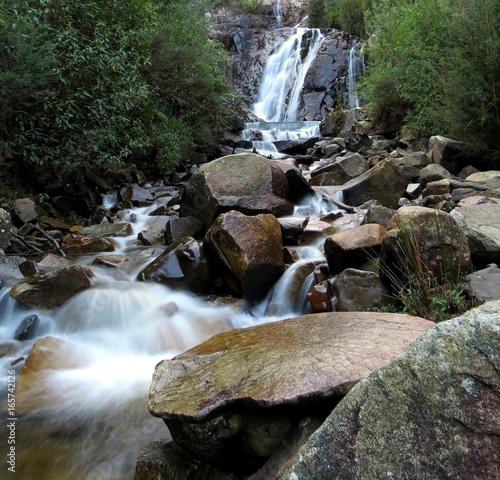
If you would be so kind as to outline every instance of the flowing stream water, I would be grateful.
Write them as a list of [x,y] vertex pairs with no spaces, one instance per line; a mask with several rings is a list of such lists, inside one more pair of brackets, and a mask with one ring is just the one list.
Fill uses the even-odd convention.
[[[54,311],[35,311],[19,304],[10,297],[8,287],[0,290],[0,337],[2,341],[14,338],[15,331],[23,319],[32,314],[37,314],[42,322],[38,337],[53,337],[65,343],[58,343],[51,349],[50,342],[41,349],[45,370],[28,375],[21,381],[17,374],[16,433],[16,478],[24,480],[46,479],[55,480],[115,480],[132,479],[137,455],[141,447],[152,440],[168,437],[168,431],[162,421],[151,416],[147,409],[148,391],[155,365],[161,360],[182,352],[223,331],[296,316],[307,311],[307,293],[312,281],[311,265],[324,258],[319,244],[297,248],[301,260],[288,269],[263,302],[251,314],[237,313],[230,307],[214,307],[187,292],[174,291],[159,284],[135,281],[138,272],[162,251],[138,245],[137,234],[146,227],[149,212],[159,205],[124,211],[119,214],[120,221],[130,221],[134,232],[128,237],[113,240],[116,244],[114,255],[128,259],[115,269],[92,265],[95,254],[73,260],[92,269],[95,275],[93,287],[78,294]],[[0,359],[3,372],[1,390],[2,398],[6,398],[7,371],[14,369],[18,373],[34,342],[12,342],[17,351]],[[294,216],[304,218],[312,214],[337,209],[334,205],[325,203],[319,196],[306,198],[296,209]],[[6,459],[7,445],[3,442],[0,449],[1,458]],[[310,272],[297,276],[297,272],[307,264]],[[302,290],[299,295],[290,295],[298,289]]]

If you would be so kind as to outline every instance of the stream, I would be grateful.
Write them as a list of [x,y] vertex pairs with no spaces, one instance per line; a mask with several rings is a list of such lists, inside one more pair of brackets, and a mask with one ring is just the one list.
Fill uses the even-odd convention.
[[[323,260],[320,244],[297,247],[300,260],[288,269],[263,301],[249,313],[236,312],[232,307],[215,307],[186,292],[174,291],[159,284],[135,281],[138,272],[158,255],[162,248],[139,247],[136,234],[142,230],[149,212],[157,208],[157,204],[150,207],[119,212],[120,221],[130,221],[134,232],[128,237],[116,239],[117,249],[111,254],[128,259],[115,269],[91,265],[96,255],[86,255],[73,261],[91,268],[95,275],[92,288],[79,293],[55,311],[41,312],[24,307],[10,297],[8,288],[0,289],[0,336],[2,340],[12,338],[21,321],[29,315],[37,314],[41,322],[39,337],[50,336],[67,343],[57,347],[65,356],[61,359],[58,354],[47,369],[20,382],[17,374],[16,409],[16,478],[31,480],[46,478],[52,480],[113,480],[133,478],[136,459],[141,447],[152,440],[168,438],[168,432],[162,420],[152,417],[147,410],[148,391],[155,365],[161,360],[180,353],[223,331],[296,316],[308,311],[307,293],[312,283],[312,276],[308,275],[299,296],[289,294],[295,290],[296,273],[304,264]],[[20,349],[14,354],[1,359],[2,375],[1,396],[6,399],[7,371],[14,369],[18,373],[34,342],[12,342]],[[317,196],[309,198],[295,208],[294,217],[305,218],[311,214],[338,210],[333,204],[327,204]],[[1,453],[3,459],[7,453],[7,445],[2,442]],[[276,305],[270,313],[268,305]],[[50,352],[45,358],[50,362]]]

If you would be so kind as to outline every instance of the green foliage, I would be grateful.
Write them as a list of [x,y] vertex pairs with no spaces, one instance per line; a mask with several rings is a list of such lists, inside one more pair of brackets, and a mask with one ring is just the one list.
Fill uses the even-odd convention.
[[230,95],[224,54],[217,44],[209,41],[203,14],[204,2],[184,2],[173,0],[160,5],[151,0],[134,0],[127,2],[116,0],[33,0],[20,4],[14,0],[3,0],[0,4],[1,13],[0,34],[0,159],[7,167],[16,161],[37,168],[53,167],[59,173],[69,173],[80,168],[132,160],[140,162],[152,172],[168,171],[175,167],[191,149],[212,144],[223,124],[225,104]]
[[497,86],[500,79],[500,3],[496,0],[421,0],[417,2],[409,0],[380,0],[367,15],[368,30],[375,35],[369,49],[370,64],[368,73],[366,94],[377,116],[381,118],[391,118],[396,114],[399,125],[425,135],[442,134],[492,149],[500,149],[500,122]]
[[362,37],[366,37],[365,20],[365,13],[369,8],[371,4],[371,0],[324,0],[325,8],[325,13],[328,24],[355,35]]
[[249,14],[257,14],[261,13],[264,5],[263,0],[220,0],[215,2],[215,6],[219,6],[233,8]]
[[322,28],[328,26],[327,21],[324,0],[309,0],[307,12],[308,16],[308,24],[310,28]]

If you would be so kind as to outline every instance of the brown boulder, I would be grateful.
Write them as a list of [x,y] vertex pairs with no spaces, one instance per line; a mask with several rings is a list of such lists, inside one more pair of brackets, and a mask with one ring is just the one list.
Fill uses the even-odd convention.
[[82,255],[91,253],[106,252],[114,251],[114,247],[112,243],[105,238],[99,237],[89,237],[78,235],[69,235],[64,238],[61,246],[65,253],[69,255]]
[[12,287],[10,294],[16,300],[32,308],[45,309],[52,309],[62,305],[70,298],[79,292],[91,287],[91,280],[94,275],[90,269],[76,265],[67,267],[41,274],[34,275],[25,281],[17,284]]
[[289,188],[286,174],[270,160],[258,154],[245,153],[223,157],[201,166],[199,170],[193,175],[187,185],[181,198],[180,217],[193,216],[202,222],[204,231],[208,229],[218,215],[229,210],[236,210],[246,214],[271,213],[278,216],[293,212],[293,205],[289,200]]
[[211,263],[211,268],[221,273],[225,282],[236,295],[242,295],[251,301],[255,300],[263,296],[281,273],[284,266],[282,246],[282,237],[280,224],[273,215],[265,214],[254,216],[248,216],[236,211],[231,211],[219,216],[207,233],[204,240],[204,245]]
[[359,206],[370,200],[376,200],[382,205],[389,208],[397,208],[399,198],[404,194],[409,179],[389,159],[379,163],[366,172],[344,184],[341,189],[343,193],[343,199],[346,204],[354,206]]
[[[225,459],[226,463],[245,462],[250,458],[263,458],[270,455],[285,438],[297,417],[295,408],[299,408],[302,416],[310,410],[317,413],[318,407],[328,401],[333,404],[350,390],[359,380],[396,357],[414,340],[434,325],[431,321],[412,316],[365,312],[351,313],[321,313],[229,332],[214,336],[206,342],[170,360],[166,360],[157,365],[150,391],[149,409],[154,416],[161,417],[166,423],[175,441],[199,458],[215,461]],[[279,410],[270,408],[280,406]]]
[[[471,255],[467,238],[451,215],[443,211],[429,208],[408,206],[400,208],[388,225],[388,230],[383,242],[381,257],[381,264],[386,267],[382,271],[391,270],[392,274],[398,277],[407,273],[418,274],[417,269],[418,265],[422,265],[422,274],[440,283],[447,282],[456,282],[461,276],[466,275],[472,271]],[[402,278],[402,285],[406,284],[407,278]]]
[[205,254],[199,243],[194,239],[190,237],[184,237],[170,245],[165,251],[138,274],[137,280],[144,281],[148,281],[161,283],[173,289],[186,289],[198,293],[202,293],[208,280],[209,273],[208,264]]
[[325,241],[324,248],[327,261],[331,272],[334,273],[340,272],[350,267],[355,267],[364,263],[370,258],[377,255],[381,248],[386,229],[380,225],[376,224],[365,224],[340,233],[334,234],[328,237]]

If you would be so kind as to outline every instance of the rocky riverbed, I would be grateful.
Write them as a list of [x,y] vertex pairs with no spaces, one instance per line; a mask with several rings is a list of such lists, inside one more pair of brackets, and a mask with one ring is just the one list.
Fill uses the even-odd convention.
[[[444,457],[432,442],[448,445],[447,456],[458,455],[443,436],[460,417],[467,426],[452,434],[460,437],[460,455],[470,458],[482,450],[481,462],[459,462],[471,478],[495,478],[498,430],[492,416],[499,380],[487,365],[495,364],[496,301],[500,295],[498,262],[500,249],[496,209],[500,201],[500,172],[492,170],[480,171],[457,148],[457,143],[435,136],[426,148],[356,132],[343,137],[317,139],[305,156],[276,160],[249,153],[230,155],[200,166],[186,181],[172,185],[148,183],[140,176],[113,193],[103,185],[96,189],[101,200],[88,224],[74,225],[61,219],[40,217],[31,198],[21,199],[2,212],[2,247],[1,277],[4,284],[1,354],[18,371],[18,407],[30,428],[44,428],[51,438],[60,427],[69,435],[85,417],[100,423],[130,405],[144,405],[149,370],[161,359],[154,375],[149,402],[151,413],[164,419],[171,433],[143,411],[136,419],[141,435],[127,430],[119,434],[121,448],[135,452],[150,439],[156,441],[140,453],[135,478],[186,478],[194,472],[201,478],[332,478],[371,478],[371,471],[418,472],[402,479],[435,474],[438,468],[460,475]],[[435,328],[430,320],[393,313],[379,313],[395,303],[394,287],[375,260],[398,266],[402,225],[415,232],[419,250],[433,252],[427,259],[437,278],[443,271],[444,258],[460,267],[468,297],[484,307]],[[110,450],[90,463],[87,455],[76,461],[52,452],[54,463],[109,469],[112,478],[129,478],[134,463]],[[387,452],[387,461],[372,458],[373,445],[385,443],[387,416],[401,421],[400,440],[414,456],[403,460]],[[418,417],[370,410],[379,395],[398,396],[398,412],[415,410],[410,400],[440,416],[425,426]],[[90,409],[81,405],[77,414],[72,390],[87,404],[82,372],[94,371],[100,379],[93,388],[106,399]],[[277,279],[295,270],[286,296],[269,296],[269,288]],[[421,368],[435,380],[403,374],[389,387],[380,386],[404,365],[405,372]],[[356,440],[365,430],[353,429],[366,410],[377,427],[365,426],[371,440]],[[338,448],[326,451],[314,445],[333,431]],[[352,453],[353,443],[368,445],[362,459]],[[300,306],[280,316],[280,305],[290,302]],[[304,285],[308,285],[306,306],[296,300]],[[110,402],[118,394],[122,406],[111,415]],[[135,375],[131,364],[139,364],[138,355],[149,359]],[[291,317],[297,318],[239,330],[233,329]],[[143,385],[141,396],[130,395],[136,383]],[[28,470],[36,471],[36,464],[22,456]],[[428,448],[415,454],[423,437]],[[308,261],[304,248],[318,251]],[[66,478],[57,471],[52,464],[53,478]],[[456,347],[437,347],[446,340]],[[231,330],[203,343],[215,333]],[[479,363],[485,354],[489,360],[486,366]],[[167,359],[189,348],[195,347],[171,360]],[[159,440],[171,435],[175,443]],[[430,367],[419,366],[424,356]],[[112,391],[102,387],[111,380]],[[67,413],[58,417],[54,407]],[[470,364],[466,373],[459,365]]]

